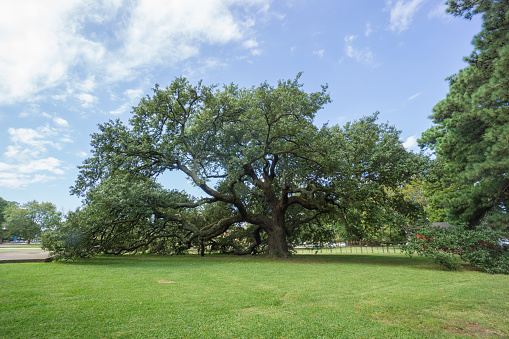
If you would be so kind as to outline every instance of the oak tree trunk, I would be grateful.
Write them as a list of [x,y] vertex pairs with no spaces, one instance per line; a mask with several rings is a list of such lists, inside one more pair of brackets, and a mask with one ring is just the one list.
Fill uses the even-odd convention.
[[200,255],[203,257],[205,254],[205,244],[203,240],[201,240],[200,243]]
[[268,236],[268,242],[267,255],[270,257],[285,258],[290,256],[290,253],[288,249],[287,238],[284,225],[284,219],[280,220],[275,220],[274,224],[270,231],[267,232]]

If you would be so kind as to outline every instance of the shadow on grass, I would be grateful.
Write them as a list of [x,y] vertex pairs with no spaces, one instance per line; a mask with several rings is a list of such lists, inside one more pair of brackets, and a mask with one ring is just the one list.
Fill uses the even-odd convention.
[[377,266],[411,267],[413,268],[430,269],[435,269],[437,265],[430,264],[430,261],[426,258],[414,256],[411,258],[403,255],[383,254],[348,254],[330,255],[311,254],[307,255],[303,254],[288,259],[292,261],[295,259],[297,263],[308,264],[351,264]]
[[120,267],[161,267],[166,265],[179,266],[193,265],[196,269],[200,266],[223,265],[235,263],[244,263],[246,264],[255,263],[259,264],[270,263],[274,264],[279,263],[298,264],[307,265],[311,264],[318,265],[322,264],[333,265],[351,264],[358,265],[403,267],[428,270],[443,270],[440,266],[432,263],[427,258],[415,256],[411,258],[400,254],[302,254],[294,255],[289,258],[281,259],[275,259],[262,256],[245,256],[223,255],[212,254],[202,257],[193,254],[189,255],[169,256],[147,255],[102,255],[91,258],[72,261],[55,262],[58,264],[73,265],[92,265]]

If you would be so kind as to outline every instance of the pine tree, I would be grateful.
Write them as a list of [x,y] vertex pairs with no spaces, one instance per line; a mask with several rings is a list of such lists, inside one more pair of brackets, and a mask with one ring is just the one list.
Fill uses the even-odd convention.
[[420,140],[420,145],[434,151],[438,160],[445,164],[441,183],[447,188],[441,195],[440,199],[448,211],[449,222],[465,222],[472,226],[484,222],[493,228],[506,229],[509,222],[508,210],[509,206],[509,0],[449,0],[447,12],[455,16],[462,16],[469,19],[478,14],[482,14],[483,23],[481,32],[473,38],[474,51],[464,60],[469,63],[466,68],[449,78],[450,90],[445,99],[435,106],[431,117],[435,125],[425,132]]

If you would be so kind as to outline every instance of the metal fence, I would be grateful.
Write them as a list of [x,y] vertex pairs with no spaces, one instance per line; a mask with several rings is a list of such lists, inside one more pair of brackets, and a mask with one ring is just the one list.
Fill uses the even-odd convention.
[[355,246],[333,247],[296,247],[295,249],[298,254],[402,254],[401,245],[381,245],[379,246]]

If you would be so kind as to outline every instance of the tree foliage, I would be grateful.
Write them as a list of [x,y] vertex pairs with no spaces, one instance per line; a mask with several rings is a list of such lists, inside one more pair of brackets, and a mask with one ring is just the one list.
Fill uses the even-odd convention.
[[461,266],[456,259],[458,255],[463,261],[488,273],[500,273],[509,274],[509,251],[501,246],[498,241],[502,236],[500,232],[489,230],[480,226],[473,229],[468,229],[461,225],[454,227],[436,227],[426,226],[416,230],[409,243],[403,247],[404,251],[411,257],[414,253],[430,258],[436,263],[450,270],[456,270]]
[[56,211],[56,207],[52,203],[46,202],[39,203],[35,200],[22,205],[12,205],[6,208],[5,212],[6,220],[4,224],[9,234],[13,236],[18,236],[24,239],[29,243],[33,240],[35,236],[41,234],[42,231],[56,228],[59,224],[61,220],[61,212]]
[[420,141],[421,145],[434,151],[438,159],[443,165],[444,169],[441,181],[444,190],[439,199],[447,211],[449,221],[453,223],[465,222],[473,227],[483,221],[495,228],[506,229],[509,222],[509,43],[509,0],[467,0],[455,1],[451,0],[447,11],[456,16],[463,16],[468,19],[477,14],[482,14],[483,22],[482,31],[473,38],[474,51],[465,61],[469,63],[467,67],[449,78],[450,90],[446,97],[434,107],[432,118],[435,125],[424,133]]
[[[331,100],[324,86],[320,92],[304,93],[298,77],[294,80],[280,81],[275,88],[267,83],[247,89],[232,84],[220,88],[216,86],[192,85],[184,78],[178,78],[165,90],[156,85],[153,95],[145,97],[133,110],[133,115],[126,126],[120,121],[110,121],[99,126],[100,131],[92,136],[93,155],[80,167],[80,173],[72,192],[86,197],[85,206],[70,216],[67,227],[75,231],[73,239],[81,239],[83,252],[99,250],[110,253],[119,253],[162,246],[171,239],[175,251],[206,243],[221,247],[238,233],[244,237],[229,249],[237,253],[255,253],[263,248],[269,256],[281,257],[289,254],[288,242],[304,228],[320,227],[327,218],[341,224],[353,233],[359,222],[373,228],[380,223],[374,215],[389,217],[394,211],[407,217],[415,211],[414,204],[404,199],[398,189],[406,180],[420,172],[427,162],[422,156],[406,152],[399,139],[399,133],[392,125],[376,123],[377,113],[341,127],[326,125],[318,129],[313,123],[316,112]],[[184,193],[166,189],[157,183],[158,176],[169,171],[182,171],[203,193],[203,197],[196,199]],[[65,244],[65,231],[52,244]]]
[[0,197],[0,227],[4,227],[2,225],[5,221],[5,211],[8,206],[9,206],[9,202]]

